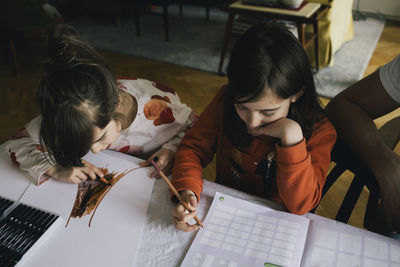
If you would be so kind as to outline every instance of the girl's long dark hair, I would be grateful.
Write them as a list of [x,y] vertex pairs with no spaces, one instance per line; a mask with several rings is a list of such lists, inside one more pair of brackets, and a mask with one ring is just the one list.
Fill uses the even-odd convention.
[[224,129],[233,144],[240,149],[249,145],[252,138],[247,132],[246,125],[239,117],[234,107],[234,103],[242,103],[255,100],[264,93],[267,88],[280,98],[286,99],[304,90],[301,96],[296,102],[291,104],[288,117],[299,123],[306,139],[310,137],[314,124],[323,111],[318,100],[309,61],[302,46],[295,36],[282,25],[269,23],[254,26],[245,32],[235,45],[231,54],[227,72],[229,82],[224,114]]
[[94,127],[96,126],[102,129],[113,119],[115,110],[119,100],[116,79],[113,73],[93,48],[79,39],[76,32],[72,27],[65,25],[59,25],[49,33],[47,53],[50,59],[45,66],[45,73],[40,82],[37,94],[37,98],[41,113],[42,120],[40,130],[40,140],[47,150],[53,162],[63,167],[82,166],[81,159],[90,149],[93,143],[94,133]]

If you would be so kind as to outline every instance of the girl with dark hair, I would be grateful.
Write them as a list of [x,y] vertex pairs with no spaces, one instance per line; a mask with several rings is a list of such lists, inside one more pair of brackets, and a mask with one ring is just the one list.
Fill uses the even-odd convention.
[[[42,78],[38,89],[37,96],[41,114],[30,122],[13,139],[8,141],[5,146],[13,161],[32,176],[35,183],[39,185],[51,177],[65,182],[78,183],[89,178],[94,179],[104,174],[96,167],[81,158],[90,151],[97,153],[105,149],[111,149],[147,159],[142,165],[147,166],[152,158],[158,157],[158,165],[168,173],[172,166],[175,151],[187,128],[191,126],[196,117],[193,111],[180,101],[174,90],[151,81],[140,79],[116,79],[113,73],[94,49],[79,39],[74,28],[62,24],[49,33],[48,52],[50,60],[45,66],[45,73]],[[159,174],[154,170],[149,176],[155,177]]]
[[[219,91],[200,117],[195,126],[187,132],[178,149],[175,159],[172,182],[181,195],[193,208],[197,206],[202,190],[203,182],[201,177],[203,168],[211,161],[216,152],[216,182],[281,203],[285,206],[288,211],[297,214],[303,214],[316,207],[320,200],[330,161],[330,153],[336,139],[336,131],[324,114],[318,100],[308,59],[303,48],[294,35],[282,26],[274,24],[262,24],[249,29],[234,46],[228,67],[228,84]],[[183,206],[178,204],[173,212],[174,225],[178,230],[192,231],[200,226],[188,224],[195,215],[195,211],[187,214]]]

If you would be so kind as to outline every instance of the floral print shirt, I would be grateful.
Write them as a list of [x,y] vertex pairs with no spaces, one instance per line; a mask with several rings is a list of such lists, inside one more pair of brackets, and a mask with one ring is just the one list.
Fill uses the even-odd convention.
[[[186,129],[190,128],[197,117],[193,110],[181,102],[177,94],[173,89],[152,81],[141,79],[122,78],[118,80],[118,87],[133,96],[137,100],[138,106],[136,117],[130,126],[122,131],[120,137],[108,148],[142,158],[146,158],[162,147],[169,149],[175,152],[179,144],[185,133]],[[39,132],[41,120],[40,115],[28,123],[24,128],[17,132],[13,138],[5,143],[5,147],[10,156],[12,161],[22,169],[28,172],[32,178],[35,184],[39,185],[51,178],[44,173],[49,169],[54,166],[46,159],[46,155],[40,145],[39,138]]]

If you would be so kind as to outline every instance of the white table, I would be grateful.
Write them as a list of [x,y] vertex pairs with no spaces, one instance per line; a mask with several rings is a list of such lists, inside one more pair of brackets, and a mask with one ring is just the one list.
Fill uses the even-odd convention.
[[[0,146],[0,196],[51,212],[59,215],[63,218],[63,222],[41,245],[36,247],[34,253],[22,259],[28,267],[63,266],[67,267],[90,266],[132,266],[135,258],[137,248],[140,243],[140,239],[153,186],[154,180],[147,177],[148,169],[144,168],[136,170],[128,174],[115,184],[104,198],[97,209],[90,227],[88,225],[90,214],[80,218],[71,218],[68,227],[64,227],[73,206],[78,185],[58,182],[53,179],[40,186],[32,184],[27,173],[22,171],[13,164],[4,150],[4,146]],[[97,166],[108,167],[110,171],[116,171],[120,173],[126,169],[130,169],[137,166],[138,159],[118,153],[117,156],[126,156],[121,158],[100,153],[97,157],[90,155],[88,160]]]
[[[60,227],[37,251],[29,260],[27,266],[86,266],[111,266],[124,267],[135,266],[139,267],[148,266],[179,266],[183,260],[197,232],[188,233],[176,231],[172,223],[171,217],[173,206],[167,184],[162,180],[154,180],[146,177],[148,170],[142,169],[136,175],[126,176],[117,183],[100,205],[96,213],[91,228],[87,227],[89,216],[79,219],[73,219],[67,229]],[[38,187],[31,184],[26,174],[13,165],[1,145],[0,147],[0,196],[27,203],[40,208],[56,212],[67,219],[75,197],[76,185],[54,182]],[[282,205],[211,182],[205,180],[204,189],[197,210],[197,216],[204,221],[216,191],[266,206],[282,211]],[[397,255],[391,254],[399,264],[395,266],[400,266],[400,242],[391,240],[363,230],[312,214],[306,214],[305,217],[320,222],[332,228],[339,226],[344,229],[347,235],[355,235],[380,241],[392,251],[395,246]],[[120,156],[126,159],[125,155]]]
[[[4,150],[4,146],[0,146],[0,180],[0,196],[57,213],[64,219],[64,224],[56,230],[28,261],[30,266],[78,266],[135,266],[139,267],[148,266],[179,266],[197,232],[187,233],[176,231],[172,223],[171,217],[173,206],[167,184],[162,180],[144,178],[147,172],[143,170],[135,175],[122,178],[108,194],[97,210],[90,228],[87,226],[90,215],[79,219],[72,218],[66,230],[64,226],[73,204],[76,192],[76,185],[50,181],[39,187],[31,183],[27,174],[14,165]],[[204,188],[198,208],[198,217],[204,220],[215,193],[217,191],[260,203],[267,203],[271,207],[279,209],[281,205],[211,182],[205,181]],[[141,183],[148,183],[142,190],[135,189],[135,184],[126,180],[134,178]],[[123,228],[131,236],[141,236],[140,240],[130,240],[128,236],[123,236]],[[149,200],[147,212],[143,205],[134,205]],[[118,154],[124,159],[132,158],[133,162],[139,160],[123,154]],[[121,198],[126,198],[124,207],[115,207],[121,204]],[[143,213],[143,223],[134,219]],[[116,198],[114,191],[120,191]]]

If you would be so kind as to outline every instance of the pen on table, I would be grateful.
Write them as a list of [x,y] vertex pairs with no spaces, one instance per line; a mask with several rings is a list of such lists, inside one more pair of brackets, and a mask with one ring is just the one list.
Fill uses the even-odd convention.
[[[172,184],[169,180],[161,170],[156,164],[154,160],[151,160],[152,164],[156,169],[160,175],[167,183],[170,189],[173,193],[178,199],[181,204],[185,207],[185,209],[191,212],[193,211],[188,205],[186,202],[184,202],[180,195]],[[196,216],[194,218],[198,224],[202,227],[203,227],[203,224],[201,220]]]

